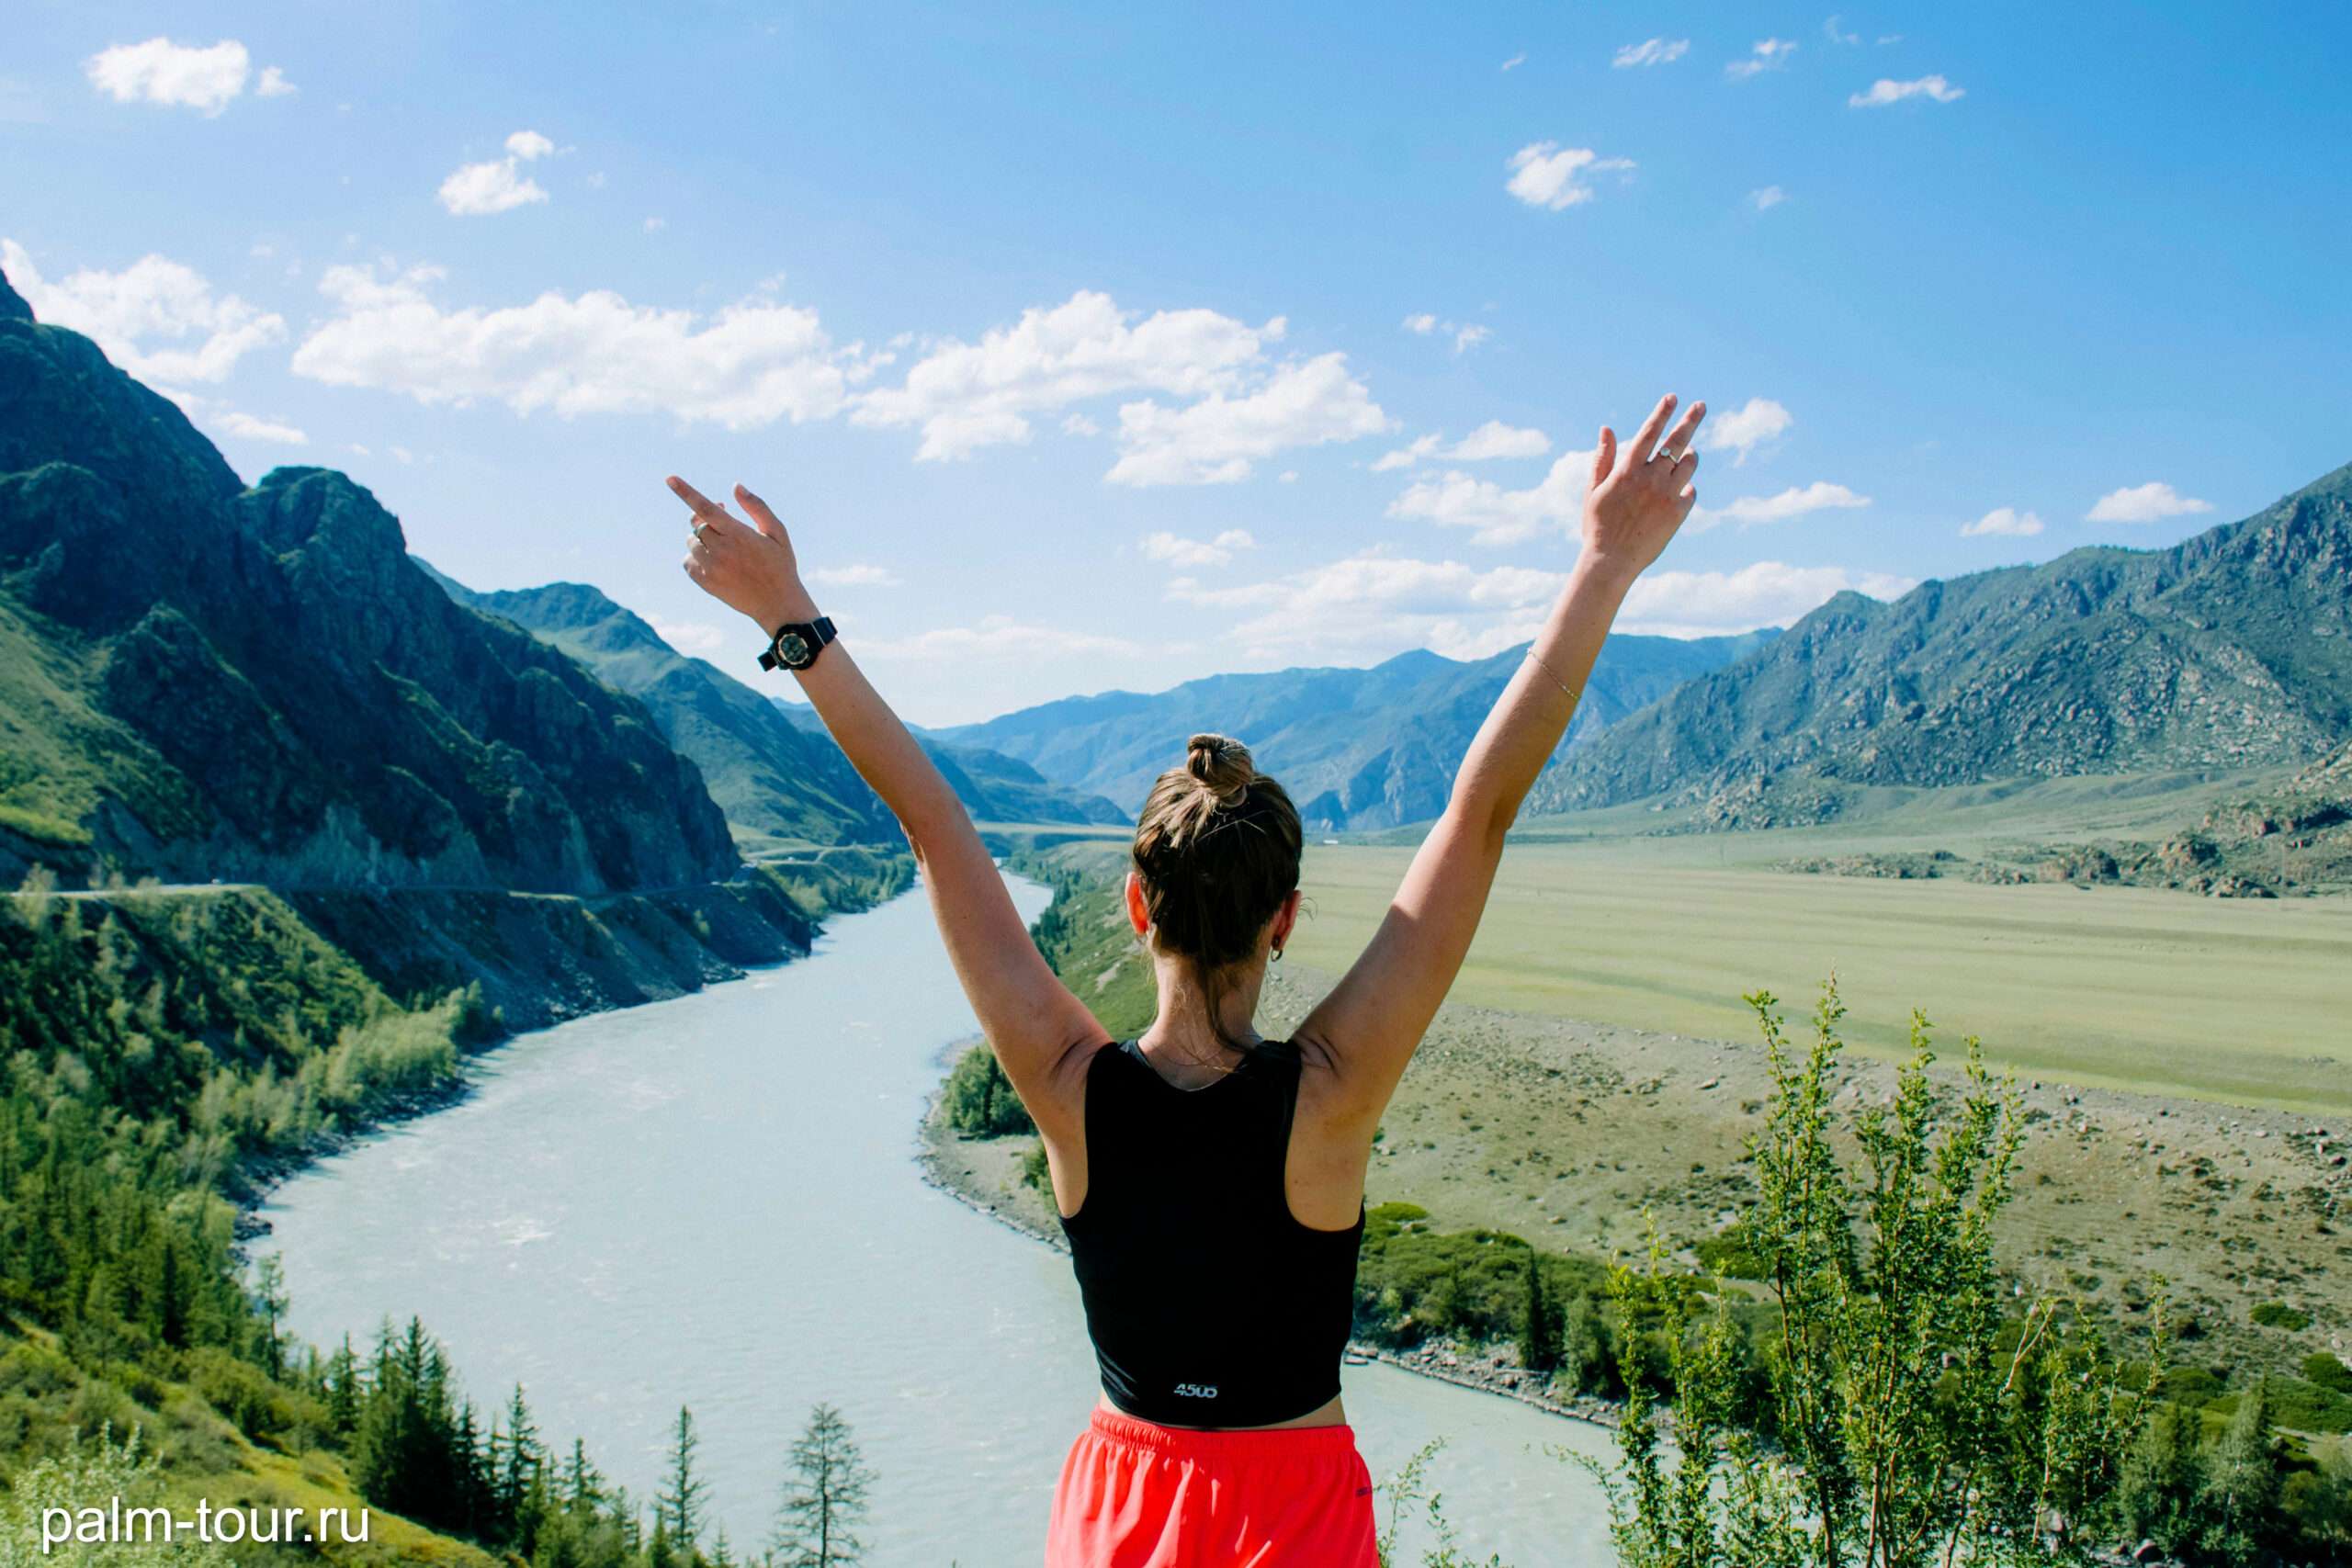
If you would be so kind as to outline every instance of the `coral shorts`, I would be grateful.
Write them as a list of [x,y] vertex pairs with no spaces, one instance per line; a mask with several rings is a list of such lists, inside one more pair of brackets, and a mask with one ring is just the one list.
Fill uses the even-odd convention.
[[1049,1568],[1377,1568],[1372,1483],[1350,1427],[1345,1425],[1253,1431],[1201,1431],[1166,1427],[1098,1408],[1066,1458],[1057,1490],[1045,1561]]

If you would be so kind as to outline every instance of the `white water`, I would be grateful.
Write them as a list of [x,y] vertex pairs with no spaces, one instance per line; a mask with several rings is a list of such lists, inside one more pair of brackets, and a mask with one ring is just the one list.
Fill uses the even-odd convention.
[[[472,1096],[304,1170],[264,1208],[293,1294],[292,1330],[324,1347],[348,1335],[364,1350],[383,1317],[422,1316],[486,1419],[519,1381],[551,1446],[583,1438],[593,1460],[649,1503],[679,1404],[693,1407],[715,1517],[738,1550],[764,1545],[789,1443],[816,1401],[840,1405],[878,1476],[865,1539],[874,1568],[1035,1563],[1058,1463],[1096,1394],[1092,1365],[1067,1259],[925,1185],[915,1162],[916,1127],[944,1046],[975,1032],[921,897],[908,896],[875,911],[832,919],[812,957],[679,999],[605,1014],[518,1038],[479,1063]],[[1514,1568],[1610,1562],[1597,1487],[1552,1449],[1604,1454],[1607,1434],[1499,1399],[1374,1365],[1346,1370],[1343,1396],[1374,1477],[1384,1479],[1430,1437],[1449,1440],[1430,1475],[1475,1556],[1498,1551]],[[1043,909],[1046,890],[1013,881],[1025,919]]]

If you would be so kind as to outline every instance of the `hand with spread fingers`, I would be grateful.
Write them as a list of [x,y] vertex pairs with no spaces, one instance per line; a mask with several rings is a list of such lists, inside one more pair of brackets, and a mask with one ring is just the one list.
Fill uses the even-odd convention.
[[803,584],[786,530],[765,502],[741,484],[733,494],[752,522],[745,523],[676,476],[668,478],[669,488],[689,507],[690,544],[681,566],[704,591],[754,620],[767,635],[783,624],[814,619],[814,601]]
[[1582,521],[1583,567],[1611,571],[1629,581],[1654,563],[1696,503],[1696,492],[1691,481],[1700,459],[1691,444],[1706,411],[1704,402],[1695,402],[1660,440],[1679,400],[1672,395],[1664,396],[1632,440],[1621,448],[1611,427],[1601,428]]

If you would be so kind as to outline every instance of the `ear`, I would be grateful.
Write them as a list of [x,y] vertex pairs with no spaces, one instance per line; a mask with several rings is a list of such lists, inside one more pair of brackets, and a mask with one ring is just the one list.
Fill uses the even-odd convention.
[[1286,946],[1294,931],[1301,901],[1301,892],[1295,888],[1285,898],[1272,921],[1271,946],[1278,950]]
[[1150,927],[1150,917],[1139,874],[1130,869],[1125,878],[1124,897],[1126,912],[1132,928],[1138,938],[1147,937]]

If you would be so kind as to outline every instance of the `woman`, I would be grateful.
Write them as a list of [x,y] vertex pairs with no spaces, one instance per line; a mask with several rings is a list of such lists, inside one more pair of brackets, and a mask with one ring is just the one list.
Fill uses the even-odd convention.
[[1521,801],[1558,743],[1623,597],[1692,509],[1699,403],[1667,433],[1676,400],[1665,398],[1624,449],[1602,428],[1582,518],[1582,549],[1558,602],[1466,752],[1445,810],[1420,846],[1381,925],[1360,959],[1285,1043],[1262,1040],[1251,1023],[1267,963],[1279,958],[1297,917],[1300,822],[1286,795],[1230,739],[1194,736],[1185,764],[1160,776],[1138,819],[1125,906],[1156,967],[1159,1013],[1137,1040],[1116,1043],[1042,960],[965,810],[930,760],[819,618],[784,527],[763,500],[738,486],[748,525],[673,477],[669,485],[693,510],[685,571],[708,592],[754,619],[773,639],[763,665],[789,667],[848,758],[894,812],[908,836],[956,972],[997,1056],[1040,1131],[1102,1373],[1103,1397],[1064,1463],[1048,1531],[1048,1568],[1163,1568],[1234,1564],[1370,1568],[1375,1562],[1372,1491],[1339,1394],[1369,1155],[1384,1109],[1465,955]]

